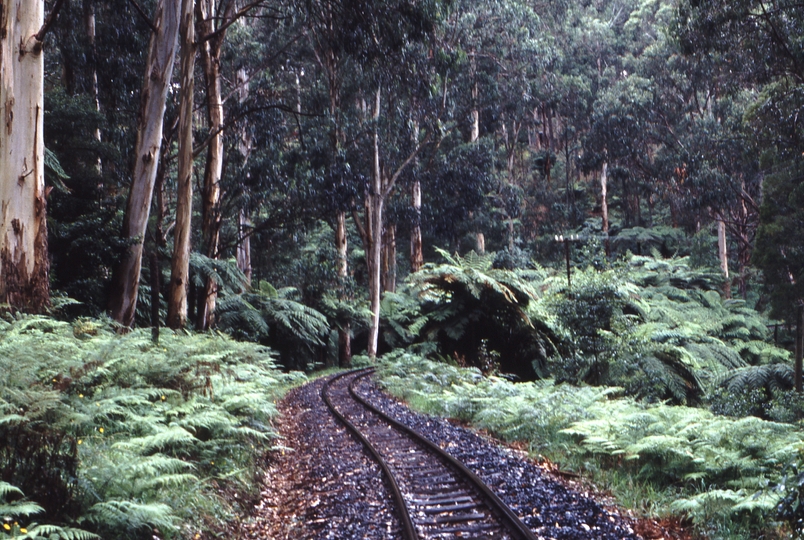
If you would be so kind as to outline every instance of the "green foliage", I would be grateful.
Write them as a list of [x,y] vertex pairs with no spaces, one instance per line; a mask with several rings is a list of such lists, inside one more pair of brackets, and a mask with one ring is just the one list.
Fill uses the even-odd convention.
[[678,403],[694,403],[702,401],[718,384],[723,384],[742,369],[747,373],[760,364],[775,364],[780,374],[787,369],[790,353],[768,342],[767,320],[741,300],[723,300],[717,290],[722,280],[719,273],[705,268],[691,268],[688,257],[663,259],[656,252],[653,257],[631,255],[607,271],[586,270],[574,272],[573,289],[567,291],[565,278],[557,276],[546,281],[548,287],[542,303],[555,313],[565,341],[573,345],[572,353],[554,363],[552,374],[562,380],[622,386],[628,394],[651,400],[672,400]]
[[[267,343],[284,355],[283,364],[291,368],[306,367],[298,359],[294,360],[293,355],[298,355],[299,345],[312,349],[324,345],[324,337],[329,331],[329,321],[322,313],[295,300],[298,292],[293,286],[277,289],[265,281],[260,281],[258,287],[249,289],[239,294],[232,294],[221,299],[216,308],[219,319],[218,323],[221,328],[237,338]],[[293,341],[297,343],[296,347],[288,346]]]
[[507,440],[525,441],[532,452],[591,468],[590,461],[650,487],[663,507],[687,514],[703,529],[730,523],[751,528],[763,525],[774,516],[784,490],[786,464],[796,462],[804,439],[800,431],[792,425],[769,422],[752,417],[726,418],[698,408],[641,403],[630,398],[618,397],[622,389],[607,387],[573,387],[548,380],[531,383],[515,383],[494,377],[485,378],[477,371],[431,362],[407,352],[383,356],[379,371],[382,384],[390,391],[415,407],[434,414],[459,418]]
[[[151,341],[148,330],[136,330],[120,336],[109,322],[85,319],[71,324],[44,317],[21,317],[0,321],[0,465],[13,483],[43,505],[48,522],[75,523],[110,538],[150,538],[155,528],[164,536],[175,535],[179,522],[201,526],[204,519],[220,519],[237,510],[221,498],[215,486],[228,482],[249,490],[255,458],[268,449],[275,435],[269,421],[277,414],[273,402],[287,385],[299,380],[299,375],[283,375],[274,368],[273,353],[265,347],[232,341],[221,334],[188,335],[163,332],[158,346]],[[36,443],[30,459],[16,455]]]
[[538,318],[539,312],[529,313],[528,304],[539,296],[537,290],[529,281],[513,271],[493,268],[494,254],[478,255],[473,251],[463,257],[438,250],[447,263],[439,264],[429,263],[409,278],[411,287],[420,300],[423,317],[415,317],[410,326],[428,340],[438,342],[442,354],[462,363],[479,366],[481,343],[487,350],[500,352],[501,370],[531,379],[535,376],[534,368],[545,366],[549,358],[558,352],[559,341],[548,320]]

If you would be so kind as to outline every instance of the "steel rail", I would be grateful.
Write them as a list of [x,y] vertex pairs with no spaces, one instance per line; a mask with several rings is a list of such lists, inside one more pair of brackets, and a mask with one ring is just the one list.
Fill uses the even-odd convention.
[[357,393],[354,387],[359,379],[369,376],[374,372],[374,368],[367,368],[350,383],[349,391],[352,396],[365,407],[379,416],[384,420],[428,448],[431,451],[467,478],[486,500],[492,510],[497,512],[504,522],[504,526],[511,532],[518,534],[523,540],[538,540],[538,538],[519,518],[508,505],[501,500],[479,477],[462,463],[440,447],[418,432],[380,410]]
[[332,403],[327,392],[332,383],[341,378],[365,371],[367,375],[373,372],[375,368],[367,368],[362,370],[349,371],[337,375],[324,384],[321,391],[321,397],[332,412],[361,442],[369,451],[382,469],[391,490],[397,509],[397,513],[402,525],[403,533],[405,540],[420,540],[411,518],[409,509],[396,480],[387,463],[375,448],[353,423],[346,418]]

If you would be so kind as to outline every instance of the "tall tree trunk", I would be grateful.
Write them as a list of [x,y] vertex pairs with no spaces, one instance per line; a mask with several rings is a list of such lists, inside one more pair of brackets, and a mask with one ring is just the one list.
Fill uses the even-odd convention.
[[414,224],[411,229],[410,254],[410,258],[411,272],[417,272],[423,266],[423,248],[421,228],[421,207],[422,199],[420,182],[417,176],[414,180],[412,187],[412,203]]
[[725,277],[724,288],[724,296],[727,298],[731,298],[731,286],[729,274],[727,245],[726,230],[726,224],[722,217],[718,215],[717,219],[718,235],[718,253],[721,269]]
[[[339,210],[336,215],[335,239],[337,252],[337,274],[344,287],[348,276],[348,249],[346,225],[346,212]],[[350,321],[339,321],[338,338],[338,362],[341,367],[349,367],[351,363],[351,334]],[[342,301],[347,299],[343,291],[340,295]]]
[[[234,12],[235,0],[227,0],[223,17],[218,21],[220,7],[216,0],[201,0],[195,5],[199,27],[199,38],[205,38],[199,49],[206,83],[208,122],[210,137],[208,145],[202,199],[202,228],[206,255],[211,258],[218,258],[221,217],[220,211],[221,195],[221,181],[223,169],[223,133],[224,119],[220,65],[221,48],[225,37],[224,25],[230,22]],[[202,296],[203,303],[199,304],[197,327],[202,330],[206,330],[212,325],[217,298],[218,288],[214,280],[208,279]],[[207,39],[218,30],[219,33]],[[219,25],[214,24],[217,19]]]
[[605,252],[608,257],[610,254],[610,243],[608,235],[609,231],[608,201],[607,197],[608,189],[608,164],[604,161],[602,168],[600,179],[601,189],[601,200],[602,222],[602,231],[604,238]]
[[389,224],[384,229],[382,247],[382,292],[395,292],[396,288],[397,262],[396,264],[396,224]]
[[[252,224],[245,203],[241,203],[238,218],[238,241],[236,253],[236,259],[238,267],[245,276],[248,284],[251,285],[252,273],[251,248],[250,243]],[[249,176],[246,167],[252,148],[252,138],[245,120],[238,145],[238,149],[243,159],[242,175]],[[249,95],[248,75],[246,68],[242,67],[237,72],[238,100],[242,107]]]
[[373,119],[374,124],[373,143],[373,163],[370,193],[367,198],[367,221],[370,226],[369,234],[369,249],[367,253],[367,264],[369,272],[369,292],[371,316],[369,328],[368,355],[373,360],[376,356],[378,344],[381,291],[381,282],[380,275],[383,219],[382,215],[384,203],[383,190],[383,181],[380,163],[379,146],[379,132],[378,127],[381,102],[381,88],[378,87],[375,96]]
[[[97,66],[96,29],[95,7],[93,0],[84,0],[84,22],[88,40],[90,47],[90,55],[92,96],[96,111],[100,113],[99,87],[98,83]],[[96,163],[96,169],[99,175],[102,173],[102,158],[99,156]],[[94,137],[99,143],[102,140],[100,127],[95,129]],[[103,187],[102,183],[98,184],[99,194],[102,197],[101,191]]]
[[121,237],[134,242],[125,253],[114,274],[110,309],[111,317],[123,325],[131,326],[134,322],[142,260],[143,244],[150,210],[155,178],[158,166],[167,93],[169,87],[177,46],[181,3],[169,0],[158,0],[154,24],[157,30],[151,36],[141,98],[137,140],[134,154],[136,158]]
[[37,36],[44,19],[44,1],[0,0],[0,115],[2,127],[0,131],[0,304],[8,304],[11,308],[32,312],[42,312],[49,306],[50,300],[46,216],[46,192],[44,184],[43,105],[43,87],[44,67],[41,37]]
[[189,280],[189,262],[191,246],[191,224],[193,189],[192,185],[193,167],[193,142],[194,72],[196,47],[193,17],[194,0],[182,0],[182,8],[180,29],[181,45],[181,74],[178,151],[177,203],[176,214],[176,223],[174,231],[174,247],[171,265],[171,275],[168,305],[167,325],[174,329],[182,328],[186,325],[188,304],[187,299]]

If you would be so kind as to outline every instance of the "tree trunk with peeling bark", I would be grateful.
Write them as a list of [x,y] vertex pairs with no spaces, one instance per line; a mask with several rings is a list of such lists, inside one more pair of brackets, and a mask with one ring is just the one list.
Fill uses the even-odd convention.
[[191,246],[191,224],[193,189],[192,183],[193,169],[193,140],[194,72],[196,47],[193,17],[194,0],[182,0],[182,6],[180,30],[181,44],[181,75],[178,148],[178,168],[176,222],[174,232],[174,246],[171,264],[171,275],[168,305],[167,325],[174,329],[182,328],[187,324],[189,273],[189,262]]
[[133,243],[124,254],[114,274],[110,311],[112,318],[126,326],[131,326],[134,322],[141,268],[143,247],[159,159],[167,94],[172,74],[177,46],[181,3],[170,0],[158,0],[154,22],[156,30],[151,36],[141,97],[135,152],[135,163],[121,236]]
[[[218,258],[221,219],[221,183],[224,155],[223,135],[224,117],[221,78],[221,51],[226,32],[226,27],[234,16],[235,4],[234,0],[225,0],[225,5],[215,0],[199,0],[196,6],[199,39],[204,39],[199,48],[202,67],[205,75],[208,121],[210,136],[207,148],[207,155],[202,196],[202,228],[206,255],[211,258]],[[207,279],[198,312],[197,325],[198,329],[205,330],[212,326],[217,299],[217,285],[213,280]]]
[[44,21],[44,2],[40,0],[0,0],[0,127],[0,304],[7,304],[11,309],[42,313],[50,304],[46,216],[46,190],[44,184],[43,103],[43,87],[44,67],[42,43],[37,35]]

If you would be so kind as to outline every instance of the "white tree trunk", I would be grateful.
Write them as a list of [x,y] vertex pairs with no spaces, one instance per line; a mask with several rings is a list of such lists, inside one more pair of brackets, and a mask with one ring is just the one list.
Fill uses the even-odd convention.
[[726,223],[719,215],[717,218],[718,234],[718,254],[720,262],[720,266],[725,278],[724,289],[724,296],[727,298],[731,298],[731,286],[729,274],[726,229]]
[[373,147],[373,163],[371,191],[368,197],[368,202],[370,213],[369,252],[367,253],[369,274],[369,290],[371,315],[368,346],[368,354],[371,359],[375,359],[378,347],[381,291],[381,255],[383,222],[382,213],[384,204],[382,171],[380,166],[378,125],[381,102],[381,89],[377,88],[375,97]]
[[44,67],[42,45],[36,36],[44,21],[44,2],[40,0],[0,0],[0,304],[8,304],[14,309],[37,312],[43,311],[49,304],[49,296],[46,215],[46,193],[44,185],[43,105],[43,83]]
[[140,275],[144,239],[147,226],[162,141],[162,132],[167,94],[173,69],[177,47],[181,3],[174,0],[158,0],[154,24],[158,31],[151,35],[141,98],[137,141],[134,154],[136,158],[123,226],[122,237],[135,242],[124,255],[115,275],[110,310],[112,318],[124,325],[131,326],[134,321]]
[[411,229],[410,258],[411,272],[417,272],[423,265],[423,247],[421,227],[421,211],[422,197],[420,180],[415,178],[412,188],[412,207],[414,211],[413,219],[415,220]]
[[182,8],[180,29],[181,43],[181,77],[178,149],[178,166],[176,223],[174,231],[174,246],[171,264],[171,276],[168,306],[167,325],[174,329],[183,328],[187,321],[189,278],[189,262],[191,246],[191,226],[193,187],[193,141],[194,73],[196,48],[193,16],[194,0],[182,0]]

